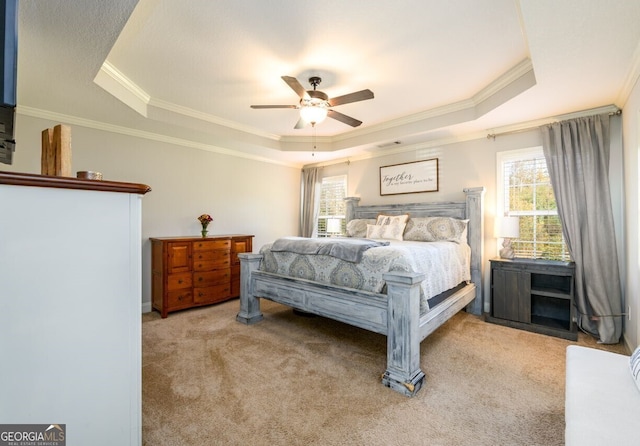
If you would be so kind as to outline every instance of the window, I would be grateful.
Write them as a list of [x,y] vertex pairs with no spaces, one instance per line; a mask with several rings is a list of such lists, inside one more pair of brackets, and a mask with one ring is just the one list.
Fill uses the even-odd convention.
[[329,237],[333,235],[345,234],[346,230],[345,218],[346,212],[346,205],[344,199],[346,197],[347,179],[347,175],[340,175],[338,176],[326,177],[322,179],[317,226],[317,231],[318,237]]
[[562,233],[562,227],[558,216],[556,203],[542,148],[535,148],[498,153],[498,183],[497,216],[519,216],[519,238],[513,240],[512,244],[516,257],[561,260],[571,260]]

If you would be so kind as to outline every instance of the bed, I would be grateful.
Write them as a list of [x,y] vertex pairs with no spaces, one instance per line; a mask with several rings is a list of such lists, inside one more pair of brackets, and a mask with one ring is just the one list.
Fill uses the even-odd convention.
[[[380,291],[372,291],[265,270],[260,266],[268,252],[262,248],[260,253],[238,253],[241,264],[240,310],[236,318],[240,323],[253,324],[264,319],[259,306],[261,298],[284,304],[301,311],[330,318],[387,336],[387,367],[382,376],[382,384],[409,397],[415,395],[424,384],[425,376],[420,367],[420,342],[460,310],[480,315],[483,307],[482,282],[483,209],[484,187],[464,189],[465,201],[361,206],[357,197],[347,198],[347,221],[376,219],[380,215],[400,216],[407,213],[411,218],[440,217],[467,220],[466,235],[469,249],[468,264],[468,280],[436,296],[425,295],[424,282],[430,273],[413,268],[389,269],[380,275],[385,284]],[[363,255],[383,247],[369,248]],[[428,303],[437,303],[424,305],[425,298]]]

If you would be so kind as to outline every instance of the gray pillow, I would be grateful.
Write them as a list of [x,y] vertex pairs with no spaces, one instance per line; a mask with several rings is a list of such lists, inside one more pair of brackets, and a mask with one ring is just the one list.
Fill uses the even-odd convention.
[[347,236],[351,237],[362,238],[366,238],[367,234],[367,224],[376,224],[376,219],[354,219],[349,221],[346,227]]
[[450,241],[458,243],[466,242],[466,233],[468,220],[464,220],[447,217],[426,217],[422,218],[410,218],[407,223],[404,234],[403,239],[409,241],[424,241],[428,242],[439,241]]

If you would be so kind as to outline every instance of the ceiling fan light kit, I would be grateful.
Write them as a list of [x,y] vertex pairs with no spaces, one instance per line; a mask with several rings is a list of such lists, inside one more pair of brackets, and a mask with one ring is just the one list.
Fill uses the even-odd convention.
[[310,101],[301,100],[300,116],[304,121],[313,125],[320,123],[327,117],[328,109],[325,103],[314,103]]
[[294,128],[297,129],[303,128],[306,123],[308,123],[315,127],[315,125],[321,122],[328,116],[353,127],[359,126],[363,122],[352,118],[329,108],[340,105],[374,98],[373,92],[367,89],[330,99],[327,94],[316,89],[321,82],[321,78],[316,76],[310,77],[308,81],[314,90],[305,90],[304,88],[295,77],[285,76],[281,77],[296,93],[300,98],[299,105],[251,105],[251,108],[257,109],[274,108],[295,108],[299,109],[300,115],[300,119]]

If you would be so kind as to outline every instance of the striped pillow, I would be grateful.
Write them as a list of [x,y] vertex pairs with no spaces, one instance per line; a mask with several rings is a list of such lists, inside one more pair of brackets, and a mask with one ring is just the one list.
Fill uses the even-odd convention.
[[640,346],[638,346],[633,353],[630,358],[630,363],[629,363],[632,376],[637,387],[640,391]]

